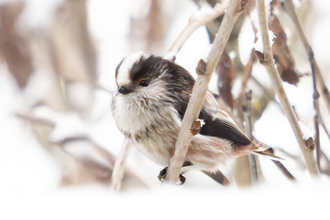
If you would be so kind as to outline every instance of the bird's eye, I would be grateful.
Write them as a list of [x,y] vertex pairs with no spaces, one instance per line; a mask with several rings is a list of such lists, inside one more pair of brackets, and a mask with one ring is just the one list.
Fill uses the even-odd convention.
[[146,80],[142,80],[139,85],[145,87],[147,87],[149,84],[150,83]]

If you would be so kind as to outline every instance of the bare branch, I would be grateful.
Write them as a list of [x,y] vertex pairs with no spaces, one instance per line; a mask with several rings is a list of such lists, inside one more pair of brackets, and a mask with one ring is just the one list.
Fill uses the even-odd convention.
[[116,192],[120,190],[121,185],[124,174],[125,168],[125,164],[129,153],[132,147],[131,143],[130,142],[126,137],[125,139],[119,154],[117,158],[114,166],[113,171],[111,178],[110,185],[111,189]]
[[202,8],[199,10],[193,13],[189,19],[188,23],[176,39],[172,44],[165,56],[164,58],[174,61],[176,56],[176,55],[184,43],[189,37],[192,33],[200,27],[215,19],[224,13],[228,6],[230,0],[226,0],[222,2],[215,5],[212,9],[206,8]]
[[274,61],[272,53],[269,39],[268,26],[266,15],[266,10],[264,0],[257,0],[257,10],[258,14],[259,22],[263,45],[263,53],[256,51],[256,54],[260,61],[267,71],[271,79],[277,95],[279,99],[283,109],[290,123],[295,135],[301,150],[307,166],[309,173],[314,177],[319,176],[319,172],[314,155],[314,152],[306,146],[306,144],[303,138],[303,134],[299,125],[296,117],[284,89],[282,81],[277,71]]
[[240,0],[232,0],[224,17],[224,19],[220,27],[211,49],[205,63],[201,58],[196,69],[198,76],[193,89],[192,95],[189,101],[187,109],[182,122],[182,126],[176,143],[174,154],[169,163],[166,176],[166,180],[171,183],[175,183],[179,177],[179,176],[188,148],[193,136],[190,130],[195,121],[197,121],[205,95],[206,95],[209,83],[216,66],[224,49],[225,45],[228,40],[233,27],[237,19],[244,10],[245,3]]
[[16,114],[15,112],[15,116],[17,116],[17,117],[28,121],[34,123],[40,124],[51,127],[52,128],[56,127],[55,126],[55,122],[52,121],[47,119],[43,119],[38,117],[33,116],[35,115],[30,115],[26,113],[21,112],[17,112]]
[[317,163],[319,170],[321,170],[320,163],[320,159],[322,155],[320,146],[320,142],[319,123],[319,119],[321,116],[321,114],[319,104],[319,97],[320,97],[319,93],[317,89],[316,83],[315,70],[314,64],[315,63],[311,62],[311,68],[313,83],[313,91],[314,89],[313,96],[313,103],[315,111],[314,121],[315,131],[315,136],[314,141],[315,139],[316,153],[316,157]]
[[248,80],[250,79],[252,71],[253,63],[254,63],[256,59],[254,49],[251,52],[250,58],[249,59],[247,63],[244,68],[244,73],[242,77],[242,84],[241,88],[240,95],[239,97],[243,97],[243,95],[246,89]]
[[314,141],[315,141],[316,155],[317,167],[318,165],[319,170],[321,170],[320,161],[320,157],[321,159],[322,154],[320,146],[320,142],[319,125],[318,114],[316,113],[314,117],[315,134]]
[[[245,93],[246,97],[246,105],[242,107],[243,109],[246,125],[246,132],[251,141],[252,139],[252,131],[251,112],[251,106],[252,94],[252,90],[249,90],[249,91]],[[249,155],[250,164],[251,174],[252,172],[252,177],[254,184],[257,184],[259,182],[258,177],[258,172],[257,165],[256,156],[251,154],[252,155]]]
[[330,94],[328,89],[323,78],[319,68],[314,58],[314,54],[312,49],[308,42],[308,41],[305,35],[296,13],[295,10],[292,0],[285,0],[285,4],[283,6],[284,9],[291,18],[293,22],[296,27],[298,35],[302,42],[309,57],[310,62],[312,67],[313,65],[314,67],[315,80],[318,88],[321,93],[320,94],[324,102],[329,113],[330,115]]

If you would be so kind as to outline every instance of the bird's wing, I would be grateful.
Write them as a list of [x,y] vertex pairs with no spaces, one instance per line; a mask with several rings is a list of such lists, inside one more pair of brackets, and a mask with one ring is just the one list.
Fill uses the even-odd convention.
[[202,109],[198,118],[203,120],[205,124],[201,128],[200,134],[204,135],[217,137],[231,141],[238,145],[247,145],[251,143],[248,137],[245,136],[239,129],[227,113],[219,108],[219,107],[211,94],[208,93],[205,98]]

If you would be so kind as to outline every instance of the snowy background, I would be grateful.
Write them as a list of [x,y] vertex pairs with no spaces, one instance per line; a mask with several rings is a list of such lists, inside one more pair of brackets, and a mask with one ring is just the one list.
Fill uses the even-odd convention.
[[[186,174],[187,181],[185,186],[169,190],[161,186],[156,177],[162,168],[149,161],[133,149],[129,157],[128,166],[148,183],[152,190],[146,190],[143,186],[135,187],[133,183],[127,182],[121,194],[113,194],[106,185],[96,184],[62,185],[62,170],[52,153],[41,145],[28,123],[14,115],[15,113],[33,105],[49,88],[47,78],[44,82],[42,73],[34,72],[31,77],[38,80],[39,84],[30,79],[25,88],[21,91],[6,65],[0,65],[0,219],[92,219],[102,219],[130,217],[150,219],[181,218],[265,218],[269,219],[288,218],[310,218],[327,219],[326,199],[330,197],[329,176],[323,175],[319,181],[311,180],[307,171],[295,160],[288,158],[283,163],[297,179],[296,183],[289,181],[268,159],[260,158],[261,165],[265,179],[259,186],[251,188],[239,188],[234,185],[228,188],[220,186],[197,171]],[[123,57],[144,47],[140,45],[134,45],[130,39],[132,17],[142,17],[149,0],[121,0],[89,0],[87,4],[89,28],[93,42],[96,48],[98,84],[111,91],[115,87],[114,70]],[[102,114],[102,118],[91,123],[83,122],[73,113],[59,113],[45,107],[38,108],[36,113],[46,118],[56,119],[58,124],[48,137],[53,141],[60,141],[69,135],[87,135],[95,142],[114,155],[118,155],[124,136],[117,130],[110,112],[111,93],[101,90],[93,91],[94,104],[92,110],[92,118]],[[304,29],[327,84],[330,85],[330,64],[329,60],[330,42],[330,1],[311,0],[308,17],[304,18]],[[289,153],[297,156],[302,159],[299,148],[289,124],[279,105],[270,101],[259,120],[255,122],[253,134],[261,142],[270,143],[275,147],[284,149]],[[169,20],[166,37],[157,47],[157,55],[163,55],[186,24],[191,14],[198,7],[190,0],[170,0],[164,3]],[[313,136],[313,121],[312,82],[311,77],[303,77],[297,87],[284,83],[290,100],[303,124],[306,136]],[[61,4],[62,0],[26,0],[26,6],[19,19],[19,26],[30,29],[47,29],[57,6]],[[208,37],[205,27],[201,27],[186,41],[175,61],[193,73],[199,59],[207,53],[209,46]],[[251,26],[245,21],[239,39],[242,62],[246,62],[250,50],[253,46],[254,37]],[[288,42],[296,59],[297,67],[308,73],[309,64],[301,43],[297,42]],[[252,75],[267,87],[272,87],[270,80],[262,66],[256,63]],[[80,146],[73,146],[69,149],[75,154],[94,156],[88,147]],[[321,128],[321,146],[325,153],[330,156],[330,147],[329,140]],[[282,24],[286,31],[289,39],[294,33],[293,23]],[[322,110],[326,125],[330,126],[330,119],[321,101]],[[215,93],[217,80],[213,78],[210,87]],[[239,82],[235,82],[233,94],[237,94]],[[84,90],[78,89],[79,95],[84,96]],[[286,158],[285,154],[278,151],[279,156]],[[0,1],[1,5],[14,1]],[[305,4],[297,1],[298,6]],[[256,86],[251,83],[250,88]],[[258,94],[258,88],[254,92]]]

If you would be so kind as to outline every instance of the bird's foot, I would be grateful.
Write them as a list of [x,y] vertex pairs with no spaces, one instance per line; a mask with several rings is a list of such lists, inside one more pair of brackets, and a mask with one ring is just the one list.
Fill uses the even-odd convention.
[[[158,179],[162,182],[163,182],[166,176],[167,168],[169,167],[165,167],[165,168],[161,170],[158,176]],[[183,185],[185,183],[186,179],[181,173],[179,176],[179,181],[177,182],[180,182],[176,184],[180,185]]]

